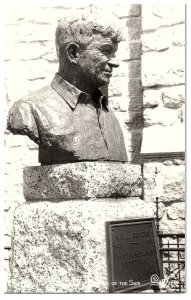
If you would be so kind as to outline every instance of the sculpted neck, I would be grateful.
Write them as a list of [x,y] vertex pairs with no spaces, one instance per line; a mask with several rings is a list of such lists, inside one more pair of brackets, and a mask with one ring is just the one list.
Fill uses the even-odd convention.
[[75,71],[70,70],[70,72],[59,71],[58,74],[65,80],[77,88],[81,91],[91,95],[98,86],[95,86],[97,85],[91,83],[88,79],[83,76]]

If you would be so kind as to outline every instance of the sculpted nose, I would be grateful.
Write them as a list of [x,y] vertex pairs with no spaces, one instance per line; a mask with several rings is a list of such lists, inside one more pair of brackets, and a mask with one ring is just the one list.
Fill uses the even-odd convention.
[[119,62],[116,58],[112,58],[108,61],[108,65],[112,67],[116,67],[114,68],[119,67]]

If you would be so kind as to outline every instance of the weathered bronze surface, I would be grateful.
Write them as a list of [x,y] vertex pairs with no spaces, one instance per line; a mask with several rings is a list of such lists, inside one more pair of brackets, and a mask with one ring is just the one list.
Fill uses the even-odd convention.
[[121,33],[110,24],[99,16],[85,15],[87,16],[72,16],[59,20],[56,32],[56,46],[59,64],[58,72],[52,82],[50,86],[45,87],[27,96],[14,104],[9,113],[7,128],[14,134],[26,135],[36,143],[39,144],[39,161],[43,164],[51,164],[90,160],[100,161],[127,161],[126,151],[122,131],[114,114],[108,106],[108,100],[106,96],[101,93],[100,88],[109,84],[113,68],[120,66],[115,58],[115,53],[121,40]]
[[160,279],[162,276],[162,271],[160,259],[154,219],[142,219],[140,220],[128,220],[109,222],[107,224],[107,237],[109,272],[109,284],[111,292],[126,292],[137,289],[139,290],[151,285],[151,275],[157,275]]

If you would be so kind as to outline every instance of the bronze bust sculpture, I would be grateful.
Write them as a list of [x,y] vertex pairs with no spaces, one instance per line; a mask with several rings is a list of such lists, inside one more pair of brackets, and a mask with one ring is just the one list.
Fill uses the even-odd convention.
[[99,19],[89,19],[89,16],[73,17],[61,19],[58,23],[56,31],[56,46],[59,64],[59,69],[50,85],[32,93],[14,104],[9,113],[7,128],[14,134],[26,135],[39,145],[39,161],[42,164],[51,164],[84,161],[127,161],[127,156],[122,131],[114,114],[108,106],[108,99],[102,93],[99,88],[109,83],[113,68],[118,67],[118,63],[115,60],[115,53],[121,38],[120,32],[109,25],[105,24],[100,24]]

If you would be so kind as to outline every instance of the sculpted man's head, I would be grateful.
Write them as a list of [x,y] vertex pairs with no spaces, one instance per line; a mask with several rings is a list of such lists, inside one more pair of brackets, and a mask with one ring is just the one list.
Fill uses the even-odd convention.
[[96,88],[108,84],[112,75],[112,69],[119,66],[118,62],[115,58],[115,53],[118,48],[118,44],[122,38],[119,29],[115,29],[115,26],[98,16],[93,17],[91,14],[86,15],[72,16],[61,19],[58,23],[56,31],[56,46],[59,63],[59,69],[58,73],[66,80],[81,90],[90,93]]
[[105,18],[101,17],[96,14],[88,14],[84,16],[80,15],[70,16],[59,21],[56,31],[56,45],[59,63],[59,67],[58,71],[50,85],[28,95],[14,104],[9,113],[7,128],[14,134],[28,135],[30,139],[39,144],[39,162],[44,164],[67,163],[81,161],[127,161],[125,145],[122,132],[119,124],[114,114],[109,107],[108,103],[108,99],[99,88],[108,85],[111,77],[113,68],[118,67],[118,63],[115,58],[115,53],[122,38],[119,30],[115,29],[115,25],[111,25],[111,18]]

